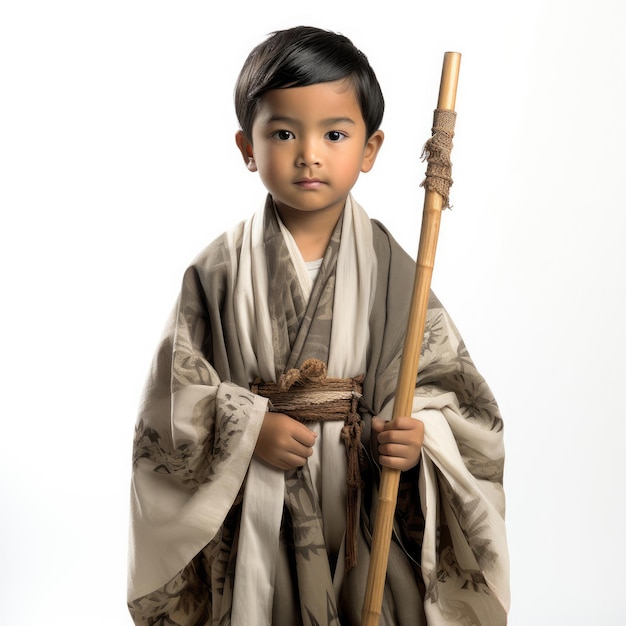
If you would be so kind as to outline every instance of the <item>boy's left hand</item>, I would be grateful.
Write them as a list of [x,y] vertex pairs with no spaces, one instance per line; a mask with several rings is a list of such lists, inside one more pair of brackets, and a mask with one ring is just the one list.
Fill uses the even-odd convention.
[[378,460],[381,465],[394,469],[406,471],[416,466],[419,461],[424,435],[424,422],[411,417],[397,417],[390,421],[386,421],[376,416],[372,420],[372,430],[374,435],[373,450],[378,453]]

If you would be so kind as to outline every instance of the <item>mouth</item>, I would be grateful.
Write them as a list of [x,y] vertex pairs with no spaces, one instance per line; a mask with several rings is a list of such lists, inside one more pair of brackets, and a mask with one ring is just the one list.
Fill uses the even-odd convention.
[[295,185],[303,189],[317,189],[325,185],[324,181],[316,178],[302,178],[295,181]]

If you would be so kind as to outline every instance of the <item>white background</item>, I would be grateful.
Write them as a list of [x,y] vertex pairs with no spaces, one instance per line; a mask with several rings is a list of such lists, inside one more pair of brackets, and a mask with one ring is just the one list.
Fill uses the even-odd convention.
[[444,51],[462,51],[451,211],[444,213],[433,286],[462,331],[474,359],[496,393],[506,420],[508,525],[512,570],[512,626],[625,624],[626,426],[622,381],[625,369],[626,207],[623,193],[626,95],[625,10],[622,0],[457,1],[423,3],[320,0],[314,3],[276,2],[21,1],[4,2],[0,11],[0,244],[2,283],[0,514],[0,622],[9,625],[126,625],[125,588],[128,485],[135,414],[145,374],[186,265],[209,240],[256,209],[265,194],[257,178],[246,171],[234,146],[233,84],[248,51],[272,30],[305,23],[343,32],[368,54],[386,95],[385,144],[374,171],[360,179],[354,194],[372,216],[382,219],[412,255],[416,251],[423,198],[421,148],[429,133]]

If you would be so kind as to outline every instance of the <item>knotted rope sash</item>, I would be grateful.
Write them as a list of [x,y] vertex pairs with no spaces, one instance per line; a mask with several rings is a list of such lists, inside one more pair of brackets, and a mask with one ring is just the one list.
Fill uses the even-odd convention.
[[285,414],[301,422],[312,421],[316,422],[343,421],[344,425],[341,432],[341,437],[346,447],[347,454],[346,545],[346,569],[351,569],[356,563],[357,550],[356,533],[358,498],[359,491],[362,487],[361,470],[365,460],[361,446],[361,438],[363,423],[357,409],[362,393],[363,376],[341,379],[327,377],[326,364],[316,359],[307,359],[298,369],[291,369],[281,375],[276,383],[268,383],[256,378],[250,386],[252,392],[269,399],[269,410]]

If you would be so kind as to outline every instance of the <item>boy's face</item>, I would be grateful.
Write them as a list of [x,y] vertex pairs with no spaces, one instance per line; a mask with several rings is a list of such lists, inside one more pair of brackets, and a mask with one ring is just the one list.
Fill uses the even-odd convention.
[[366,126],[353,88],[349,81],[336,81],[303,87],[272,90],[262,97],[253,126],[251,142],[239,132],[237,136],[237,143],[250,171],[258,171],[263,183],[273,197],[282,216],[287,212],[294,217],[301,212],[341,213],[347,196],[361,172],[368,172],[372,167],[383,140],[383,132],[377,131],[371,138],[366,138]]

